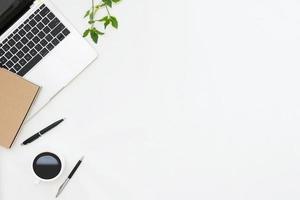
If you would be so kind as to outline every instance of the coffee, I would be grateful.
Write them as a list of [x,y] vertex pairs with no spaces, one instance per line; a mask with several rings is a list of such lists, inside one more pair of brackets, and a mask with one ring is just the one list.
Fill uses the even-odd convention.
[[33,169],[36,175],[42,179],[49,180],[54,178],[59,175],[61,170],[62,170],[62,165],[61,161],[58,156],[52,153],[48,152],[44,152],[36,156],[36,157],[33,162]]

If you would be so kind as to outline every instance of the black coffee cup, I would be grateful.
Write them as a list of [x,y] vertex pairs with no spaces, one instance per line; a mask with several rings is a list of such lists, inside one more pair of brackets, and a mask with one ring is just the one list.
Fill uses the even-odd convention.
[[44,152],[39,154],[38,154],[33,161],[32,167],[35,174],[40,180],[45,181],[51,181],[55,179],[61,174],[63,166],[63,164],[61,160],[56,154],[49,152]]

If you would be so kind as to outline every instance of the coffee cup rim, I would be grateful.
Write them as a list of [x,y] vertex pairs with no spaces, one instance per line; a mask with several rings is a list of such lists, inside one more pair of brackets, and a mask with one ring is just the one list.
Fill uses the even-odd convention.
[[[39,181],[46,182],[50,182],[55,180],[58,179],[61,175],[64,168],[64,160],[62,156],[60,155],[62,154],[51,152],[53,151],[45,151],[41,152],[34,156],[31,167],[32,169],[32,171],[35,176]],[[59,159],[61,163],[61,167],[60,171],[54,178],[48,179],[44,179],[38,176],[34,170],[33,165],[35,158],[39,155],[44,153],[50,153],[56,155]]]

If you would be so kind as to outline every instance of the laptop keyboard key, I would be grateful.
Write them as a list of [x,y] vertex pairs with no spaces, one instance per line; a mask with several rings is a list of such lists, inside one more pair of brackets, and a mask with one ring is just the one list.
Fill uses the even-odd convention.
[[28,54],[26,54],[24,58],[25,58],[26,61],[29,61],[32,57]]
[[12,62],[16,63],[20,60],[19,59],[17,56],[13,56],[15,57],[12,57],[11,61],[12,59]]
[[20,36],[24,36],[26,33],[23,29],[19,31]]
[[21,42],[18,42],[16,45],[17,48],[20,49],[24,46],[23,45]]
[[44,25],[42,22],[39,22],[37,25],[38,29],[41,29],[39,30],[43,29]]
[[14,54],[18,51],[16,48],[17,47],[12,47],[10,50],[11,53]]
[[37,9],[34,13],[35,14],[37,14],[40,10],[41,9]]
[[40,40],[40,38],[36,36],[33,38],[33,42],[36,43],[38,43]]
[[52,43],[55,47],[59,42],[59,40],[55,38],[52,40]]
[[26,44],[28,41],[29,40],[25,37],[21,39],[21,42],[24,44]]
[[37,23],[33,18],[29,23],[33,28]]
[[31,40],[28,44],[27,42],[27,46],[30,48],[28,49],[32,49],[35,45]]
[[51,11],[48,15],[47,14],[48,19],[52,20],[55,16]]
[[26,46],[25,45],[22,49],[22,50],[24,53],[25,55],[29,50],[30,49]]
[[49,43],[53,38],[50,34],[46,36],[46,39]]
[[12,56],[13,55],[9,52],[8,51],[5,55],[6,58],[10,59]]
[[42,19],[42,21],[44,24],[45,25],[46,25],[51,21],[47,18],[43,18],[45,19]]
[[7,61],[8,60],[4,57],[1,57],[0,60],[0,64],[2,64],[2,65],[6,63]]
[[11,68],[13,65],[12,61],[9,61],[4,64],[9,68]]
[[27,24],[29,21],[29,19],[26,19],[24,22],[24,24]]
[[45,37],[45,33],[42,31],[41,30],[38,34],[38,35],[41,39]]
[[55,18],[49,23],[49,26],[52,30],[58,23],[59,25],[59,20],[56,18]]
[[38,52],[34,49],[33,48],[30,52],[31,56],[35,56],[37,53]]
[[40,44],[37,44],[35,47],[36,50],[39,51],[43,48],[42,47]]
[[13,34],[16,34],[18,31],[18,29],[15,29],[13,32]]
[[10,48],[11,47],[7,44],[6,43],[3,47],[4,51],[8,51]]
[[34,18],[37,22],[41,20],[42,18],[38,13]]
[[31,19],[35,16],[34,15],[35,14],[30,15],[29,19]]
[[13,68],[17,71],[18,71],[22,68],[21,67],[18,63],[14,65]]
[[0,49],[0,56],[3,56],[5,52],[4,51],[3,49]]
[[49,51],[45,48],[43,48],[40,52],[40,53],[44,58],[48,53]]
[[40,13],[41,16],[47,16],[45,15],[51,11],[46,7],[44,7]]
[[13,46],[15,43],[16,42],[12,39],[8,41],[8,44],[11,46]]
[[24,66],[26,64],[26,60],[25,59],[21,59],[19,62],[20,66]]
[[52,30],[47,26],[45,27],[44,27],[43,31],[46,33],[48,33]]
[[24,53],[20,50],[16,55],[20,58],[22,58],[24,55]]
[[25,25],[24,29],[26,30],[24,31],[29,31],[31,29],[30,25],[26,24],[28,25]]
[[64,35],[61,33],[56,37],[61,41],[64,39]]
[[35,27],[32,29],[32,33],[35,35],[40,31]]
[[21,38],[17,33],[14,37],[13,35],[13,39],[16,41],[19,41]]
[[40,43],[42,47],[43,46],[46,46],[47,42],[44,38]]
[[29,40],[33,38],[35,36],[30,32],[26,34],[26,36]]
[[70,32],[69,30],[65,28],[63,31],[63,33],[66,37]]
[[55,47],[50,43],[47,45],[47,49],[50,51]]

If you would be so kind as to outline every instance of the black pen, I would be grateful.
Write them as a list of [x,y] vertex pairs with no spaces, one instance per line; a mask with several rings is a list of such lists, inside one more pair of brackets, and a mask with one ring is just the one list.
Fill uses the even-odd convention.
[[54,128],[62,122],[65,120],[63,119],[61,119],[57,121],[48,126],[32,136],[23,142],[21,145],[25,145],[34,141],[40,137],[47,132]]
[[74,173],[75,173],[82,162],[84,158],[84,156],[81,157],[81,158],[77,163],[70,173],[67,178],[59,188],[57,194],[56,193],[56,198],[60,195],[68,183],[71,178],[73,177]]

